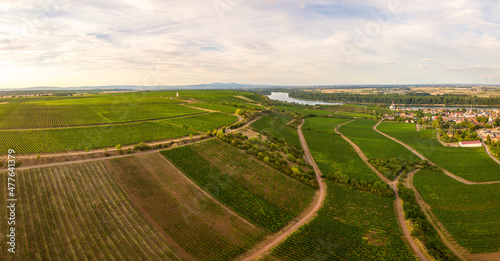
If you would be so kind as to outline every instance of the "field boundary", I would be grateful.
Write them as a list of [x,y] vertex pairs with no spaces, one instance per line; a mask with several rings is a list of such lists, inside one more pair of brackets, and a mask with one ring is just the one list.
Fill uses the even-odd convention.
[[347,122],[345,122],[336,126],[335,131],[345,140],[352,146],[358,155],[369,168],[385,183],[391,187],[395,194],[395,199],[394,203],[395,207],[395,211],[397,214],[399,223],[408,242],[413,252],[417,255],[420,260],[427,261],[429,260],[425,254],[423,253],[414,240],[406,224],[405,214],[403,208],[402,203],[399,197],[398,192],[398,187],[397,187],[401,174],[396,177],[393,182],[385,177],[374,167],[368,162],[368,159],[358,145],[353,142],[348,138],[344,135],[339,130],[341,126],[349,123],[354,121],[354,119]]
[[388,138],[402,145],[413,153],[421,159],[424,160],[428,161],[430,164],[435,166],[442,170],[446,175],[464,184],[469,185],[481,185],[496,184],[500,183],[500,181],[475,182],[470,181],[456,175],[450,172],[445,169],[434,163],[424,156],[418,152],[413,148],[405,143],[393,137],[378,130],[377,127],[382,121],[381,119],[373,128],[374,130]]
[[312,202],[311,205],[314,204],[313,208],[307,212],[303,218],[298,221],[292,226],[279,235],[272,241],[261,248],[250,256],[244,259],[246,261],[254,260],[260,257],[273,248],[282,242],[290,235],[295,232],[303,225],[307,224],[313,219],[317,212],[322,206],[324,202],[326,195],[326,187],[321,178],[322,175],[309,150],[301,128],[305,121],[303,119],[301,124],[297,128],[298,135],[305,154],[306,158],[313,167],[316,173],[316,178],[319,184],[319,194],[316,198],[316,202]]
[[432,211],[430,206],[425,202],[418,191],[413,184],[413,176],[419,171],[414,171],[409,173],[405,183],[408,188],[414,190],[415,194],[415,198],[420,207],[426,216],[430,223],[434,228],[442,240],[445,245],[461,260],[470,260],[463,255],[462,256],[462,252],[466,252],[466,254],[470,254],[465,249],[457,244],[458,243],[453,244],[449,239],[454,240],[450,233],[446,230],[445,226],[439,221]]
[[[181,118],[193,116],[204,115],[208,114],[211,112],[206,111],[208,112],[201,112],[199,113],[182,115],[163,118],[158,118],[132,121],[120,122],[104,123],[96,124],[74,125],[70,126],[50,127],[39,128],[9,129],[0,129],[0,131],[34,131],[38,130],[42,131],[42,130],[65,129],[77,128],[96,127],[103,126],[124,125],[138,123],[149,122],[153,122],[170,119]],[[217,110],[210,113],[216,112],[218,112]],[[199,109],[194,107],[193,107],[193,109]]]

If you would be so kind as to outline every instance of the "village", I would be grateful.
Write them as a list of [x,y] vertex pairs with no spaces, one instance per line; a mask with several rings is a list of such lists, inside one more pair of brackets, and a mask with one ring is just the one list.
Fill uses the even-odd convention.
[[500,108],[494,109],[471,109],[463,108],[459,109],[439,108],[400,108],[392,104],[389,109],[394,112],[392,115],[384,114],[384,120],[412,123],[416,123],[418,128],[428,128],[441,129],[440,134],[440,140],[444,142],[456,142],[457,146],[466,147],[480,147],[483,145],[481,141],[495,145],[500,142]]

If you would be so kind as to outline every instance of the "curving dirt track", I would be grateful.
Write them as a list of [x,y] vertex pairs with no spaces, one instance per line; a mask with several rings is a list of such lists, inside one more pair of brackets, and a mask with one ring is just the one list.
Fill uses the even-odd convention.
[[302,122],[297,129],[301,144],[304,150],[307,159],[312,166],[316,173],[316,177],[319,184],[319,196],[314,204],[314,206],[304,217],[273,240],[261,248],[250,256],[244,259],[246,261],[255,260],[261,256],[269,250],[276,246],[283,241],[290,235],[301,227],[301,226],[310,222],[316,213],[321,207],[323,203],[326,196],[326,187],[321,178],[322,175],[309,150],[301,129],[301,128],[304,123],[303,119]]
[[353,121],[353,120],[337,125],[335,131],[345,140],[351,145],[359,156],[364,162],[379,178],[393,189],[395,193],[395,200],[396,210],[398,215],[398,219],[405,236],[413,251],[417,255],[420,260],[426,261],[428,260],[427,256],[423,253],[414,240],[408,227],[406,224],[405,214],[403,209],[402,202],[399,197],[398,192],[398,184],[399,176],[393,181],[391,181],[385,177],[376,169],[368,162],[368,158],[366,156],[358,146],[348,138],[342,134],[339,130],[342,125],[347,124]]
[[454,179],[464,184],[471,185],[483,185],[500,183],[500,181],[479,182],[475,182],[469,181],[450,172],[437,165],[408,145],[395,138],[384,133],[378,130],[377,127],[382,121],[381,119],[373,128],[374,130],[388,138],[400,144],[409,150],[421,159],[423,160],[427,160],[430,164],[436,166],[442,170],[445,174]]

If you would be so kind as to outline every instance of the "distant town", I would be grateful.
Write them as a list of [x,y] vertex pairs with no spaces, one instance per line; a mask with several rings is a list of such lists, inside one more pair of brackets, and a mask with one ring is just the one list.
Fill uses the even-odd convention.
[[411,108],[397,107],[394,103],[388,108],[395,113],[384,115],[384,120],[412,123],[416,123],[418,128],[427,128],[440,129],[439,135],[441,140],[445,142],[459,142],[461,147],[478,147],[482,146],[481,140],[489,144],[494,146],[500,143],[500,108],[494,109],[475,109],[459,108],[455,109],[441,108]]

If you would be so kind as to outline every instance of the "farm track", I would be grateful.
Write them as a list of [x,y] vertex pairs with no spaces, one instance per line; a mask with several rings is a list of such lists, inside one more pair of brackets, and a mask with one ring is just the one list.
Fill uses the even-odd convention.
[[[123,122],[102,123],[96,124],[75,125],[69,126],[50,127],[36,128],[28,128],[6,129],[0,129],[0,131],[25,131],[42,130],[63,129],[67,129],[85,127],[92,127],[107,126],[122,125],[138,123],[147,122],[152,122],[170,119],[182,118],[186,117],[202,115],[209,114],[209,111],[204,112],[199,113],[182,115],[170,117],[140,120]],[[195,109],[199,109],[200,108],[190,107]],[[216,111],[210,111],[211,112],[218,112]],[[190,106],[185,106],[188,107]]]
[[[164,150],[167,148],[162,148],[160,149],[155,149],[143,152],[136,152],[132,154],[117,155],[108,157],[97,157],[89,159],[84,159],[71,161],[57,162],[45,164],[26,166],[21,166],[16,169],[22,170],[38,168],[45,167],[65,165],[75,163],[89,162],[101,160],[105,159],[120,158],[129,156],[133,155],[142,154],[155,153],[162,150]],[[178,147],[190,145],[196,143],[203,142],[212,138],[190,142],[190,137],[185,137],[180,139],[173,139],[164,141],[160,141],[151,143],[145,143],[151,146],[158,144],[162,144],[170,141],[175,142],[188,141],[187,143],[177,146]],[[81,154],[85,154],[88,152],[77,152],[73,153],[65,153],[53,154],[50,156],[78,155]],[[237,129],[232,130],[227,133],[230,133],[236,131],[239,129],[246,127],[262,117],[259,117],[249,122]],[[124,146],[123,149],[127,149],[128,147],[132,148],[134,146]],[[104,152],[104,150],[96,150],[95,152],[100,152],[98,151]],[[193,137],[196,138],[202,135],[198,135]],[[6,171],[8,170],[0,170],[0,172]],[[22,159],[22,156],[17,158]],[[111,152],[112,150],[108,150]]]
[[309,150],[301,129],[304,123],[304,119],[302,122],[297,128],[298,135],[305,154],[308,162],[312,165],[316,173],[316,177],[319,185],[319,194],[313,208],[306,213],[304,217],[273,240],[261,248],[250,256],[244,259],[246,261],[255,260],[271,249],[276,246],[283,241],[290,235],[296,231],[302,226],[310,222],[313,218],[316,213],[322,206],[324,202],[326,195],[326,187],[321,178],[322,175]]
[[463,250],[460,252],[461,247],[456,243],[455,244],[449,241],[453,240],[451,235],[444,226],[437,218],[431,210],[431,208],[423,199],[418,191],[413,184],[413,176],[418,171],[413,171],[408,174],[407,178],[405,183],[406,187],[410,188],[415,191],[415,197],[417,202],[420,206],[426,216],[428,220],[434,228],[444,243],[454,254],[456,256],[461,260],[470,260],[462,254]]
[[489,149],[488,145],[486,145],[484,141],[482,141],[483,145],[483,146],[485,149],[487,153],[493,160],[499,164],[500,164],[500,160],[491,154],[491,153]]
[[[430,206],[425,202],[413,184],[413,177],[416,172],[412,172],[407,175],[406,186],[414,190],[416,195],[416,200],[431,224],[438,233],[438,234],[446,246],[461,260],[496,260],[500,254],[500,252],[492,253],[471,254],[456,243],[454,243],[452,236],[446,229],[444,225],[439,221],[432,211]],[[500,181],[486,182],[471,182],[455,175],[432,162],[408,145],[378,130],[377,127],[382,121],[381,119],[373,128],[374,130],[392,140],[402,145],[423,160],[427,160],[431,164],[439,168],[448,176],[466,185],[483,185],[500,183]],[[467,253],[464,256],[463,252]]]
[[400,224],[405,236],[413,251],[417,255],[420,260],[425,261],[429,260],[425,254],[423,253],[414,240],[406,224],[405,214],[403,209],[402,202],[399,197],[398,192],[398,182],[400,175],[396,177],[394,181],[391,181],[385,177],[375,168],[369,163],[367,157],[357,145],[339,131],[340,127],[353,121],[352,120],[347,122],[340,124],[336,126],[335,131],[345,140],[352,146],[358,155],[363,161],[382,181],[388,185],[394,190],[395,194],[395,201],[396,211],[398,215],[398,220]]
[[454,174],[434,163],[424,156],[418,152],[410,146],[397,139],[382,132],[377,129],[377,127],[382,121],[381,119],[373,128],[374,130],[388,138],[402,145],[413,153],[421,159],[427,161],[432,165],[436,166],[440,169],[447,175],[452,178],[464,184],[471,185],[481,185],[496,184],[500,183],[500,181],[477,182],[473,182],[465,179]]

